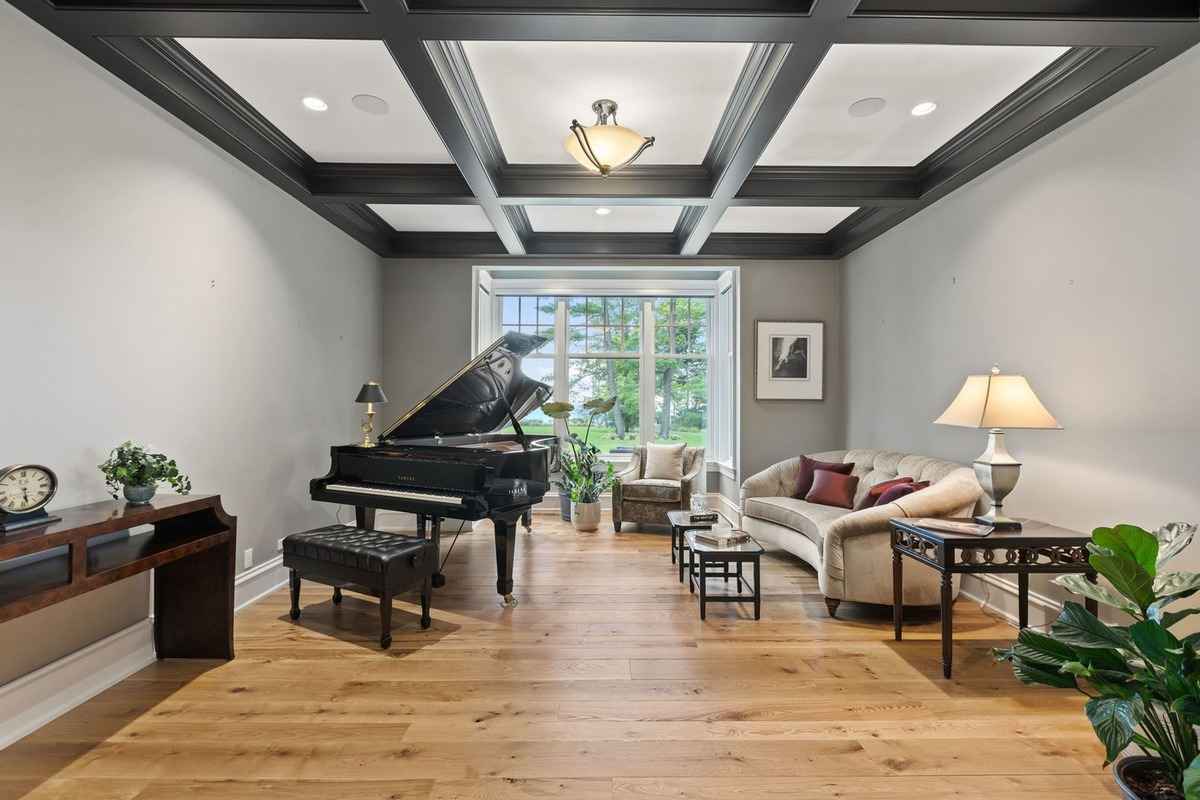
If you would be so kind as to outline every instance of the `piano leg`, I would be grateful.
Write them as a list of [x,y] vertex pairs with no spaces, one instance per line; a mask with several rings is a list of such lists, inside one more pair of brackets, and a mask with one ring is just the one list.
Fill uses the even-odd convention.
[[374,530],[375,526],[376,508],[361,506],[355,506],[356,527],[368,530]]
[[498,519],[493,519],[495,530],[495,546],[497,569],[497,591],[502,597],[502,605],[510,608],[517,606],[517,599],[512,595],[513,585],[513,571],[516,535],[515,520],[509,521]]
[[521,521],[527,532],[532,532],[532,510],[530,509],[522,514]]
[[446,582],[445,576],[440,570],[440,561],[441,557],[440,550],[441,522],[441,517],[433,516],[431,520],[431,528],[432,540],[435,546],[435,550],[438,554],[439,564],[439,569],[432,575],[432,584],[433,588],[440,588],[444,586]]

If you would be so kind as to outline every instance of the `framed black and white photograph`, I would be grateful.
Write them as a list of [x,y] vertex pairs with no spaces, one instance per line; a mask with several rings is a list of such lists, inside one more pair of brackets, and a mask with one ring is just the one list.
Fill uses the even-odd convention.
[[756,398],[762,400],[823,400],[823,322],[779,322],[757,321],[756,326]]

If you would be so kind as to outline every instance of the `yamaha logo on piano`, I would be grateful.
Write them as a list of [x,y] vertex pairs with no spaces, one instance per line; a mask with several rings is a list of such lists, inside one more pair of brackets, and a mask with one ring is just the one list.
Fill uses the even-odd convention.
[[416,483],[417,479],[415,475],[407,474],[398,474],[395,479],[401,482]]

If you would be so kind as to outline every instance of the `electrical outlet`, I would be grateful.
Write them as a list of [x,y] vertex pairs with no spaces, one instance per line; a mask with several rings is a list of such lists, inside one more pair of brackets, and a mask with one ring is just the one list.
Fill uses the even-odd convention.
[[244,552],[243,567],[247,569],[252,567],[254,562],[253,557],[253,548],[247,548]]
[[278,552],[282,552],[283,547],[282,546],[283,539],[281,539],[283,538],[277,539],[277,546],[276,551]]

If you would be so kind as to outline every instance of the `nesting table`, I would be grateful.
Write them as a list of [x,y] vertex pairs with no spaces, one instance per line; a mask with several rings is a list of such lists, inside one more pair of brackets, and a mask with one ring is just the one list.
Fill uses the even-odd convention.
[[[754,619],[761,619],[761,584],[760,557],[766,550],[752,538],[742,544],[726,547],[719,547],[696,540],[697,530],[688,530],[684,534],[688,558],[689,591],[695,593],[698,589],[701,621],[706,618],[706,604],[713,602],[744,602],[747,598],[742,595],[743,589],[750,590],[754,606]],[[737,595],[722,595],[710,596],[707,591],[707,581],[711,579],[723,579],[727,585],[731,577],[736,581]],[[753,584],[745,579],[742,566],[747,563],[752,564]]]

